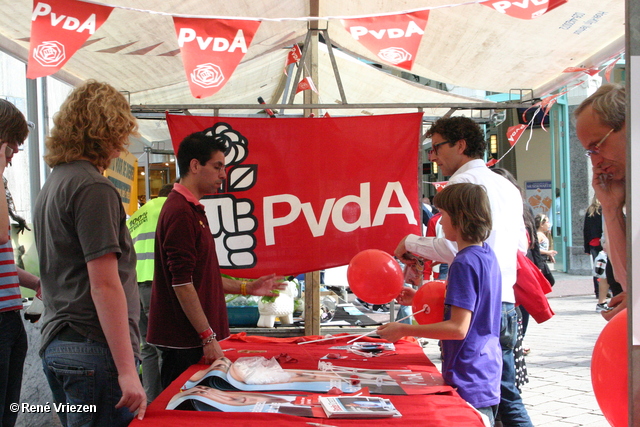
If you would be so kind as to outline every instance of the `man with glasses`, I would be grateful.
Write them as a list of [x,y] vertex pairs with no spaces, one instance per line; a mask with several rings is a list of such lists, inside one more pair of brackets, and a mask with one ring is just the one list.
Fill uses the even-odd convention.
[[[602,86],[593,94],[582,102],[574,112],[577,137],[585,149],[586,156],[590,158],[593,169],[592,185],[595,191],[595,195],[601,204],[609,248],[607,253],[614,270],[615,278],[625,291],[627,287],[627,279],[626,228],[624,208],[625,202],[626,154],[626,105],[625,88],[615,84],[608,84]],[[620,311],[626,306],[626,292],[623,292],[610,301],[609,306],[616,306],[614,310],[600,313],[608,320]]]
[[[436,162],[445,176],[450,176],[449,183],[467,182],[482,185],[486,188],[491,207],[493,228],[487,242],[492,247],[499,261],[502,279],[501,343],[503,356],[503,368],[501,382],[501,398],[497,413],[504,426],[533,427],[515,383],[515,367],[514,352],[517,336],[517,317],[513,287],[516,281],[517,251],[526,252],[528,246],[523,218],[523,209],[522,198],[517,188],[505,178],[491,171],[482,160],[487,147],[481,128],[472,120],[463,116],[438,119],[428,131],[426,136],[431,138],[433,147],[429,154],[430,160]],[[409,235],[402,240],[396,249],[395,254],[404,263],[416,262],[405,256],[410,253],[423,258],[450,264],[458,250],[455,244],[443,238]]]

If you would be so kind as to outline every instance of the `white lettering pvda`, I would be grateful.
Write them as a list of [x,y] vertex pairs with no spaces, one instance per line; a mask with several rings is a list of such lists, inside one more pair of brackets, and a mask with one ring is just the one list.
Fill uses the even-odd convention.
[[[360,183],[360,195],[347,195],[337,200],[333,197],[324,201],[319,219],[316,217],[311,203],[302,203],[298,197],[290,194],[286,194],[264,197],[263,212],[265,239],[266,246],[275,245],[275,229],[293,223],[303,213],[310,231],[315,238],[324,235],[330,218],[336,229],[342,232],[350,232],[360,228],[366,228],[383,225],[386,215],[404,215],[409,224],[416,225],[417,221],[410,203],[404,192],[400,182],[392,182],[386,184],[383,194],[375,210],[373,222],[371,220],[372,209],[370,191],[370,183]],[[360,216],[353,222],[347,222],[344,217],[345,208],[350,203],[355,203],[359,206]],[[284,203],[289,206],[288,213],[280,217],[275,217],[274,206]],[[399,201],[400,207],[390,207],[390,205],[394,193]]]

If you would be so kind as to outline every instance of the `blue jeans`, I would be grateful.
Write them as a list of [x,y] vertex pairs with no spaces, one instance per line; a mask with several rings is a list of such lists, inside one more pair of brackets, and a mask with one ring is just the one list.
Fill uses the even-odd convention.
[[498,407],[498,405],[494,405],[492,406],[481,408],[476,408],[479,412],[487,416],[489,420],[490,426],[493,427],[495,424],[495,418],[497,413]]
[[14,427],[19,412],[11,411],[9,407],[13,403],[20,403],[20,398],[23,368],[27,352],[27,338],[24,326],[19,311],[0,312],[0,426],[7,427]]
[[[413,307],[409,306],[400,305],[397,316],[397,319],[401,319],[408,316],[412,314],[412,308]],[[400,323],[403,323],[411,325],[412,323],[412,318],[410,317],[406,319],[401,321]],[[410,287],[413,288],[411,285],[405,284],[404,286]]]
[[440,264],[439,269],[439,273],[438,280],[446,280],[448,276],[449,264]]
[[58,416],[64,426],[102,426],[106,427],[127,426],[135,416],[125,407],[116,410],[115,406],[122,396],[116,367],[107,344],[98,342],[85,338],[81,341],[64,341],[58,338],[54,338],[44,351],[43,362],[44,371],[52,391],[54,400],[57,404],[88,405],[95,405],[95,412],[88,412],[72,413],[58,412]]
[[498,419],[500,419],[504,427],[533,427],[533,426],[515,383],[515,366],[514,351],[517,339],[517,314],[514,304],[502,302],[500,342],[502,347],[503,363],[501,381],[501,398],[498,410]]

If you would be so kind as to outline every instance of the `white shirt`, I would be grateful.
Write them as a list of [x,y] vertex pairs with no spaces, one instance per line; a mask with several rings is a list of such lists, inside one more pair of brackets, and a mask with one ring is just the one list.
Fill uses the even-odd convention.
[[[487,242],[496,254],[502,275],[502,302],[515,303],[513,287],[516,281],[517,263],[517,251],[526,252],[527,248],[526,230],[523,219],[523,207],[522,196],[516,187],[505,178],[491,171],[482,159],[475,159],[468,162],[458,169],[451,177],[447,184],[467,182],[482,185],[486,188],[492,213],[492,220],[493,228]],[[430,260],[451,263],[457,252],[457,244],[443,238],[409,235],[405,241],[405,246],[408,251]]]

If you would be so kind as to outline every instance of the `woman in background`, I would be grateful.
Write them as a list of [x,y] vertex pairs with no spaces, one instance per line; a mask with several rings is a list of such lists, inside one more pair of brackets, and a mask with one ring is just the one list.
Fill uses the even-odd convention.
[[538,240],[540,248],[540,253],[546,257],[546,261],[551,262],[556,262],[554,257],[558,252],[550,249],[550,241],[548,235],[550,228],[549,218],[545,215],[540,213],[536,215],[535,220],[535,225],[536,227]]

